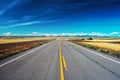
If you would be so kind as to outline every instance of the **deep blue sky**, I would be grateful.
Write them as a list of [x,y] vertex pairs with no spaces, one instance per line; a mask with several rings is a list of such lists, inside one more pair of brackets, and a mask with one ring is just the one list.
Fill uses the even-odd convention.
[[120,32],[120,0],[1,0],[0,3],[0,34],[3,34],[9,32],[9,33],[18,34],[28,34],[33,32],[46,33],[57,33],[55,34],[62,33],[70,33],[85,32],[89,33],[94,32],[107,33],[116,32]]

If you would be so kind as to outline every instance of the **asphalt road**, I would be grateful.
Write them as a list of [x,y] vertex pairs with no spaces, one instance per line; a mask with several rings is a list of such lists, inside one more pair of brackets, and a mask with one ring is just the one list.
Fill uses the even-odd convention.
[[24,52],[10,57],[0,61],[0,80],[120,80],[120,59],[113,57],[109,55],[105,54],[89,49],[82,47],[67,41],[58,41],[56,40],[30,50]]

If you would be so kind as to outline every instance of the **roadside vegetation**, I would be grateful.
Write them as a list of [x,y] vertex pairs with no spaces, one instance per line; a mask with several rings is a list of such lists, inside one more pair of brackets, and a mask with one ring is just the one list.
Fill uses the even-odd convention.
[[10,38],[12,39],[8,38],[0,38],[0,59],[2,59],[10,56],[24,51],[32,48],[46,43],[52,40],[53,39],[47,39],[33,38]]
[[101,52],[106,53],[117,56],[118,57],[120,57],[120,39],[118,38],[119,39],[112,38],[114,39],[106,38],[101,39],[103,38],[99,39],[101,38],[97,39],[87,38],[89,39],[70,39],[68,40],[79,45],[89,48],[96,50]]

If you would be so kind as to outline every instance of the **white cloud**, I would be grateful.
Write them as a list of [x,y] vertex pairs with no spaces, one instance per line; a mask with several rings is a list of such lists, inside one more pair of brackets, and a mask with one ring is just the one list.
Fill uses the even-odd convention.
[[80,32],[76,33],[63,33],[58,35],[65,36],[107,36],[109,35],[97,32],[86,33],[84,32]]
[[33,32],[29,34],[25,34],[24,36],[39,36],[40,35],[39,32]]
[[91,36],[108,36],[108,35],[103,33],[97,32],[93,32],[88,34]]
[[105,36],[120,36],[120,33],[118,32],[113,32],[106,34],[98,32],[84,33],[84,32],[70,33],[58,33],[60,34],[52,33],[51,34],[47,33],[43,34],[45,33],[34,32],[27,34],[12,34],[11,32],[7,32],[2,34],[4,35],[2,36],[102,36],[100,37]]
[[11,32],[7,32],[2,34],[5,36],[12,36],[12,33]]
[[34,35],[38,35],[40,33],[36,32],[31,33]]
[[117,35],[120,34],[120,32],[113,32],[109,34],[113,35]]

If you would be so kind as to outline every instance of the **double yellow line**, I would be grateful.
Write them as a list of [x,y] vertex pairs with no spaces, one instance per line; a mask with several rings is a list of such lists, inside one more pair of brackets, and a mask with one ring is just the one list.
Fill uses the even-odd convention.
[[68,71],[67,70],[67,68],[66,61],[63,55],[62,54],[62,47],[60,43],[60,40],[59,42],[58,45],[59,43],[59,48],[60,60],[60,80],[64,80],[65,75],[64,74],[64,70]]

